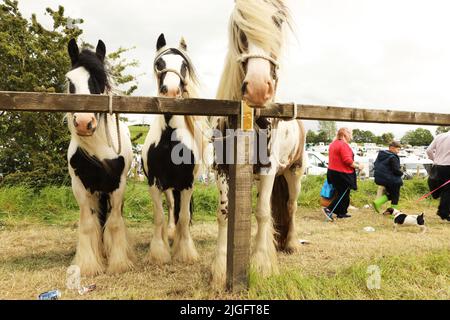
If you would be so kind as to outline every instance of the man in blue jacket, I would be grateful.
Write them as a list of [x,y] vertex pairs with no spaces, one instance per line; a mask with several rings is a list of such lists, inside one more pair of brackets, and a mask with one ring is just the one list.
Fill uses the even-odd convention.
[[380,197],[373,202],[374,209],[379,213],[382,205],[390,200],[392,208],[398,209],[398,205],[400,194],[400,189],[403,184],[403,180],[402,179],[403,173],[400,168],[400,159],[398,155],[400,151],[401,147],[400,143],[394,141],[389,144],[389,150],[380,151],[374,164],[374,175],[376,184],[385,187],[386,194]]

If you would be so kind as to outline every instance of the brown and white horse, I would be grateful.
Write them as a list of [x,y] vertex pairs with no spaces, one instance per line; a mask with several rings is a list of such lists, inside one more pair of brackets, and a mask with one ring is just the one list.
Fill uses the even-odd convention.
[[[298,249],[294,220],[304,167],[304,155],[305,131],[301,121],[295,120],[285,121],[259,117],[256,121],[260,139],[267,135],[268,163],[253,165],[256,176],[258,193],[256,216],[258,227],[252,257],[252,265],[264,276],[278,271],[277,264],[276,249],[291,253]],[[244,100],[251,106],[262,108],[274,100],[278,81],[277,71],[286,27],[290,25],[288,9],[283,0],[237,0],[230,19],[229,34],[229,50],[217,95],[217,99]],[[212,267],[212,285],[222,288],[225,282],[226,266],[228,199],[228,186],[229,178],[227,165],[216,165],[217,173],[217,183],[220,191],[219,206],[217,212],[219,228],[217,247]],[[228,127],[227,118],[212,118],[212,125],[223,133]]]
[[[68,160],[73,192],[80,208],[79,235],[78,242],[74,264],[78,266],[83,275],[95,275],[101,273],[105,270],[109,273],[116,273],[126,271],[133,267],[133,252],[128,240],[124,219],[122,218],[126,179],[132,160],[132,146],[128,127],[122,123],[116,129],[116,118],[108,114],[84,113],[68,113],[67,117],[68,125],[71,135],[71,139],[68,151]],[[111,89],[105,63],[106,48],[103,42],[99,41],[95,52],[88,50],[79,51],[76,41],[73,39],[69,42],[68,49],[72,64],[72,68],[66,75],[69,85],[69,93],[74,94],[108,94]]]
[[[154,233],[151,241],[148,259],[151,263],[163,264],[171,261],[167,226],[163,211],[162,192],[166,194],[169,206],[169,215],[174,212],[176,225],[173,238],[173,259],[176,261],[189,263],[197,260],[198,256],[189,228],[192,212],[192,198],[194,183],[200,171],[203,155],[207,142],[202,134],[206,127],[207,119],[203,117],[168,115],[159,115],[155,119],[147,135],[142,152],[142,156],[144,171],[147,176],[154,207]],[[178,47],[168,47],[165,38],[162,33],[157,41],[157,50],[154,62],[154,71],[157,79],[159,96],[171,98],[197,98],[198,79],[193,64],[187,53],[187,45],[182,38]],[[173,224],[173,220],[169,219],[169,224]]]

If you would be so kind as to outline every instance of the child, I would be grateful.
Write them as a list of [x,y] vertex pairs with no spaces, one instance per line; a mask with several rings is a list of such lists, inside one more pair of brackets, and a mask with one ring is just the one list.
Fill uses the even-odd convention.
[[401,146],[399,142],[394,141],[389,144],[389,150],[380,151],[374,164],[375,173],[374,174],[376,184],[385,188],[386,194],[376,199],[373,203],[374,210],[379,213],[382,205],[390,200],[391,202],[391,207],[398,210],[398,205],[400,194],[400,189],[403,184],[402,177],[403,173],[400,169],[400,160],[398,153],[400,152]]

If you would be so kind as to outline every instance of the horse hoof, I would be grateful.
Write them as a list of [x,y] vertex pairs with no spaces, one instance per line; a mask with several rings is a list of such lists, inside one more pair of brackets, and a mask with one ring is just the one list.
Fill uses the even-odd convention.
[[285,254],[289,254],[289,255],[297,253],[300,251],[300,245],[295,242],[293,243],[287,244],[283,250],[281,251],[284,252]]
[[197,261],[199,257],[198,253],[192,240],[193,239],[187,239],[180,241],[175,241],[174,243],[173,258],[174,261],[184,263],[193,263]]
[[134,265],[132,261],[130,260],[125,260],[125,261],[109,264],[109,265],[106,272],[111,275],[111,274],[115,274],[124,273],[133,269],[134,267]]
[[151,264],[160,265],[169,264],[171,261],[171,257],[169,252],[164,253],[160,253],[158,254],[150,252],[147,256],[145,260],[146,263]]
[[103,273],[104,273],[105,269],[103,265],[99,264],[95,263],[97,264],[84,264],[78,265],[80,269],[80,272],[82,276],[91,277],[99,275]]
[[226,289],[226,257],[221,259],[216,258],[213,263],[211,267],[211,285],[212,289],[217,291],[221,291]]
[[261,252],[257,252],[253,254],[252,261],[252,266],[256,271],[258,273],[265,277],[278,273],[278,268],[276,258],[275,259],[271,259],[268,253]]

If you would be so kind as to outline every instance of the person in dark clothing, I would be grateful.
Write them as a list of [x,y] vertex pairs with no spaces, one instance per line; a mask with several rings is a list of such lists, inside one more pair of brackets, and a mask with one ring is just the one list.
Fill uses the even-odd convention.
[[324,213],[329,221],[333,221],[332,214],[336,214],[338,218],[347,218],[351,217],[347,211],[350,204],[350,190],[357,190],[356,174],[355,169],[361,170],[365,167],[361,164],[354,162],[354,155],[352,150],[349,145],[352,139],[352,132],[347,128],[340,128],[336,138],[329,147],[329,164],[327,174],[327,179],[330,184],[332,184],[336,191],[336,197],[328,207],[323,209]]
[[[439,135],[436,137],[426,151],[429,158],[434,162],[429,176],[428,183],[430,191],[436,190],[433,194],[433,198],[437,199],[440,198],[440,202],[437,214],[442,220],[450,222],[450,184],[441,187],[450,180],[450,131]],[[440,189],[435,190],[440,187]]]
[[376,184],[384,187],[386,194],[376,199],[373,203],[374,210],[379,213],[382,205],[390,200],[391,202],[391,207],[398,210],[398,204],[400,196],[400,189],[403,184],[403,180],[402,179],[403,173],[400,168],[400,159],[398,155],[400,151],[401,147],[400,143],[394,141],[389,144],[389,150],[380,151],[374,164],[374,176]]

